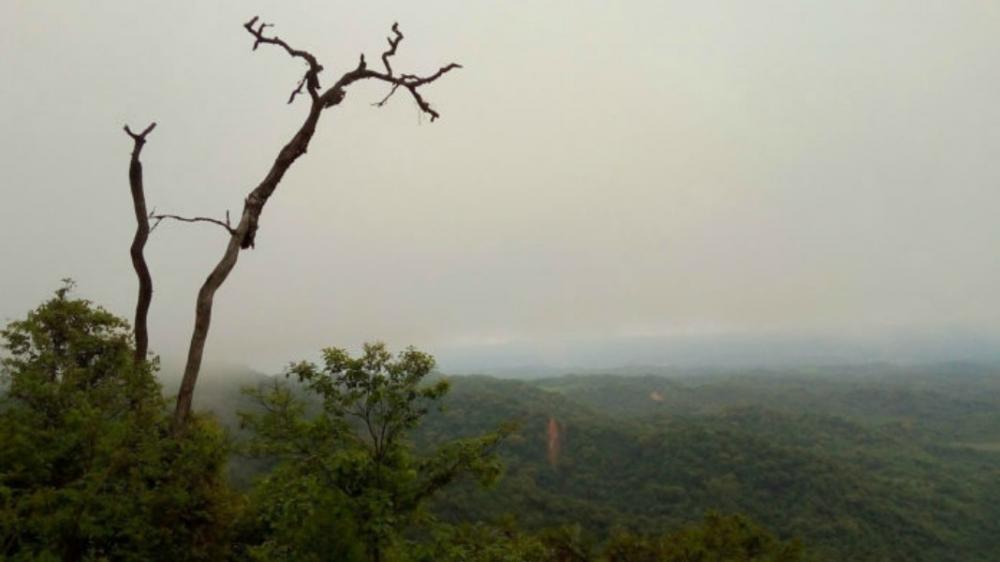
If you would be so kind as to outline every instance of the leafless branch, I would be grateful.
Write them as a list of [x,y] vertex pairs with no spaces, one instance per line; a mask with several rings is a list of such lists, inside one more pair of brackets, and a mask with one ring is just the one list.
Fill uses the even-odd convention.
[[306,51],[293,48],[277,36],[267,38],[264,34],[265,29],[274,25],[261,22],[257,24],[260,17],[256,16],[244,24],[244,28],[256,38],[253,47],[254,51],[262,44],[272,44],[282,47],[291,57],[304,59],[309,68],[295,90],[291,93],[288,103],[292,103],[297,95],[301,93],[303,86],[305,86],[311,98],[315,101],[318,97],[320,86],[318,75],[324,68],[320,65],[314,55]]
[[134,133],[127,124],[124,127],[125,132],[135,141],[140,144],[140,150],[141,148],[141,144],[145,144],[145,137],[156,127],[156,123],[152,122],[140,133]]
[[379,107],[383,107],[395,93],[399,87],[399,84],[394,84],[390,90],[386,95],[386,96],[379,101],[372,104],[374,106]]
[[[416,104],[422,111],[430,116],[432,122],[441,116],[423,97],[419,91],[420,87],[435,81],[451,70],[462,68],[461,64],[451,63],[439,69],[433,74],[425,77],[407,74],[397,76],[371,71],[361,65],[353,73],[349,73],[344,77],[351,77],[346,84],[362,79],[372,78],[392,84],[392,88],[382,100],[373,105],[380,107],[384,106],[397,90],[401,87],[409,91]],[[355,73],[359,76],[350,76]]]
[[224,221],[207,217],[186,217],[170,214],[156,214],[154,211],[149,214],[149,218],[155,220],[153,228],[159,225],[159,223],[165,219],[170,219],[188,223],[205,222],[215,224],[225,228],[230,235],[236,235],[236,230],[230,224],[228,210],[226,214],[226,220]]
[[395,55],[398,46],[404,37],[398,27],[398,22],[394,22],[390,30],[394,33],[394,37],[387,38],[390,48],[382,54],[382,60],[386,69],[386,74],[390,76],[392,75],[392,69],[389,62],[389,58]]
[[291,93],[289,98],[287,104],[291,104],[294,100],[296,96],[302,93],[302,90],[305,85],[307,80],[307,76],[304,76],[300,81],[297,86],[295,90]]
[[451,63],[440,68],[432,74],[424,77],[411,74],[395,75],[389,59],[395,55],[404,36],[396,22],[392,27],[393,36],[387,38],[390,47],[382,53],[381,57],[386,72],[378,72],[368,68],[363,54],[361,55],[358,66],[353,70],[346,73],[331,87],[320,95],[319,90],[318,74],[323,68],[312,54],[303,50],[294,49],[278,37],[268,37],[263,33],[270,24],[258,23],[259,17],[255,16],[243,26],[255,38],[253,50],[262,44],[272,44],[282,47],[291,57],[304,59],[309,64],[309,69],[289,98],[290,104],[305,86],[314,102],[319,102],[324,109],[338,104],[344,99],[346,88],[358,80],[375,79],[391,84],[392,88],[382,101],[373,104],[380,107],[384,106],[397,90],[401,87],[409,91],[420,110],[429,115],[432,122],[441,116],[418,91],[422,86],[434,82],[447,72],[462,67],[456,63]]
[[372,73],[370,77],[393,83],[392,87],[386,96],[380,101],[372,105],[383,107],[401,86],[408,89],[421,110],[430,115],[432,121],[440,116],[423,98],[417,90],[421,86],[436,80],[448,71],[462,67],[456,63],[452,63],[441,68],[432,75],[422,78],[415,75],[403,74],[398,77],[394,76],[390,63],[389,58],[395,55],[398,47],[404,37],[398,26],[398,23],[393,23],[391,30],[395,36],[387,38],[389,49],[382,54],[382,60],[386,70],[385,74]]

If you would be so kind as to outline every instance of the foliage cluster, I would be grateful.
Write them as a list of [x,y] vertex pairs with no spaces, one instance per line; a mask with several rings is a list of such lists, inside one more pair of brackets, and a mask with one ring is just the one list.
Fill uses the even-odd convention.
[[1,333],[6,353],[2,362],[3,392],[0,402],[0,555],[12,560],[218,560],[228,549],[227,523],[237,507],[237,500],[225,483],[227,452],[223,429],[208,419],[198,419],[181,438],[170,438],[166,405],[149,362],[136,364],[127,323],[85,300],[69,298],[69,284],[22,320],[10,323]]

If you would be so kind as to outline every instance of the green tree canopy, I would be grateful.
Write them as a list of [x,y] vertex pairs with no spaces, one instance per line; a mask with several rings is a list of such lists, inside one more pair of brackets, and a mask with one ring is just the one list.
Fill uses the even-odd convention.
[[125,321],[85,300],[71,298],[69,282],[50,300],[0,331],[6,353],[0,364],[3,391],[0,397],[0,556],[15,560],[157,560],[216,560],[226,548],[225,533],[234,505],[222,479],[226,451],[222,430],[202,419],[182,439],[169,438],[167,409],[152,371],[156,364],[135,361],[131,334]]

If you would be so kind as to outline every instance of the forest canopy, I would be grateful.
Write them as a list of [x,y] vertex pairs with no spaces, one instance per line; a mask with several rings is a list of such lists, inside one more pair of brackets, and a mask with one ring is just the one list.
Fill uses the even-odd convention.
[[[435,437],[436,446],[428,446],[422,422],[449,391],[448,381],[432,375],[433,358],[412,348],[394,356],[381,344],[369,344],[358,358],[333,347],[324,352],[324,364],[296,363],[288,371],[289,383],[275,378],[244,389],[255,407],[242,413],[236,446],[212,415],[199,414],[182,437],[172,434],[170,412],[155,375],[156,362],[136,361],[128,323],[86,300],[73,297],[67,284],[51,299],[1,331],[5,352],[0,427],[0,554],[11,560],[311,560],[600,561],[690,560],[692,556],[732,560],[804,560],[799,543],[782,541],[742,517],[710,514],[702,523],[645,533],[619,531],[603,537],[584,534],[577,524],[521,531],[513,521],[462,520],[430,506],[456,482],[471,485],[460,497],[497,482],[503,470],[500,451],[517,426],[500,422],[490,431],[463,437]],[[249,488],[234,486],[227,475],[227,461],[237,467],[246,454],[263,459]]]

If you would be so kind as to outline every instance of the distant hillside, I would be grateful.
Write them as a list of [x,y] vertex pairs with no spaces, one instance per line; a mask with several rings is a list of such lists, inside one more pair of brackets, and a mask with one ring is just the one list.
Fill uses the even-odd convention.
[[717,413],[733,407],[758,406],[780,411],[822,413],[879,425],[895,423],[913,430],[934,433],[940,438],[975,439],[1000,435],[1000,367],[960,364],[946,364],[916,367],[878,365],[786,370],[759,370],[744,372],[703,370],[694,376],[673,377],[655,376],[578,375],[538,380],[537,384],[542,388],[560,393],[577,402],[615,416],[640,417],[665,412],[676,414]]
[[[837,560],[991,560],[1000,547],[998,518],[1000,494],[999,456],[948,447],[937,450],[897,434],[895,430],[870,427],[829,415],[770,411],[740,399],[740,409],[724,409],[720,397],[741,395],[735,381],[713,383],[717,392],[699,394],[712,400],[684,402],[675,414],[670,401],[651,400],[649,392],[667,393],[685,381],[596,377],[570,377],[531,384],[487,379],[457,379],[446,410],[433,418],[426,429],[428,436],[471,433],[506,419],[520,419],[523,427],[504,451],[509,472],[497,488],[485,494],[470,488],[447,497],[438,508],[451,517],[491,518],[503,513],[515,513],[524,524],[537,527],[575,521],[600,532],[619,525],[646,529],[692,521],[708,510],[745,513],[785,536],[801,536],[813,550]],[[616,398],[624,386],[655,405],[650,416],[615,417],[626,412]],[[547,457],[547,428],[551,417],[562,428],[559,458],[553,467]],[[583,406],[569,398],[581,394],[601,398]],[[793,397],[805,392],[792,386],[788,391]]]

